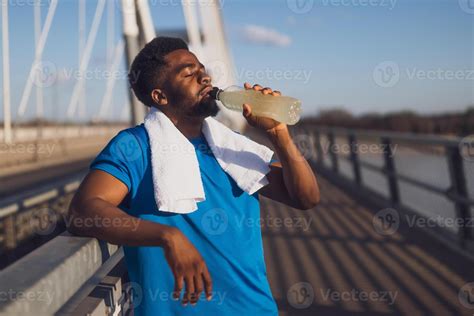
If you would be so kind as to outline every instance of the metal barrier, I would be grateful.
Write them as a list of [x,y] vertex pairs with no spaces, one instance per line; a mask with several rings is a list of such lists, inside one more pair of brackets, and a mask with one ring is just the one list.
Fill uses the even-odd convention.
[[[385,176],[388,184],[390,203],[393,207],[407,209],[414,213],[418,213],[404,205],[400,197],[399,182],[403,181],[414,186],[445,197],[454,203],[456,212],[456,218],[461,219],[464,224],[473,219],[469,208],[474,205],[474,201],[468,193],[461,149],[462,140],[458,138],[445,138],[433,135],[416,135],[407,133],[370,131],[331,127],[322,127],[302,124],[292,129],[292,133],[297,136],[302,134],[309,136],[313,139],[313,148],[316,152],[315,164],[317,168],[328,170],[324,163],[324,156],[328,156],[331,163],[329,171],[335,175],[341,175],[339,163],[340,158],[345,159],[351,164],[354,178],[353,184],[359,187],[365,187],[361,175],[361,169],[365,168],[379,173]],[[436,146],[444,148],[449,168],[450,180],[450,187],[445,190],[434,185],[406,175],[400,174],[397,170],[391,145],[395,143],[401,143],[415,145],[425,145]],[[360,160],[357,148],[358,141],[362,138],[375,140],[383,145],[383,168],[368,162]],[[473,242],[472,226],[464,225],[458,229],[458,241],[461,247],[465,248],[467,242]],[[335,150],[336,136],[346,140],[350,151],[349,156],[339,156]],[[321,142],[321,136],[326,136],[329,143],[328,152],[324,152]]]
[[67,232],[60,235],[0,272],[0,291],[3,295],[0,304],[0,315],[28,315],[32,314],[45,315],[128,315],[132,306],[132,301],[126,269],[123,258],[123,252],[120,247],[92,238],[72,236]]
[[77,189],[85,174],[79,173],[44,185],[39,188],[13,196],[0,202],[0,255],[7,254],[36,237],[47,237],[41,247],[33,250],[18,260],[15,259],[0,272],[0,292],[4,294],[0,304],[0,315],[35,314],[47,315],[128,315],[132,312],[134,299],[133,284],[129,282],[121,247],[92,238],[72,236],[66,231],[59,235],[51,230],[62,222],[62,217],[67,212],[68,200],[56,207],[51,206],[57,201],[73,194]]
[[[60,221],[67,211],[67,201],[60,200],[72,196],[79,186],[80,182],[84,176],[84,173],[79,173],[44,185],[39,188],[10,197],[0,201],[0,254],[14,249],[20,244],[36,236],[48,236]],[[58,207],[54,207],[55,203],[59,203]]]

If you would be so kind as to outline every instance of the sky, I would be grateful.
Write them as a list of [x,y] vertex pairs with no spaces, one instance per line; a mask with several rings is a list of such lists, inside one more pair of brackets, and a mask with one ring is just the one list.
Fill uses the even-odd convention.
[[[345,109],[357,115],[376,112],[382,113],[409,110],[427,114],[451,111],[461,111],[474,104],[474,0],[220,0],[226,35],[234,63],[237,83],[249,82],[271,87],[303,101],[303,116],[315,115],[321,110],[337,107]],[[64,119],[76,80],[72,74],[78,67],[78,27],[77,0],[60,0],[53,21],[43,56],[47,70],[54,74],[51,83],[46,76],[43,85],[45,116],[51,119]],[[34,55],[34,25],[32,0],[9,0],[9,11],[12,113],[15,119]],[[91,79],[86,80],[86,109],[77,113],[79,119],[93,117],[98,114],[107,82],[105,73],[107,56],[106,35],[107,15],[105,10],[93,49],[91,61],[88,68]],[[157,31],[173,28],[184,28],[185,23],[180,0],[148,0]],[[116,119],[127,114],[127,90],[125,61],[119,65],[111,107],[106,113],[107,118]],[[90,29],[97,1],[87,0],[87,32]],[[35,116],[35,88],[34,87],[23,119]],[[121,25],[120,10],[115,8],[115,44],[121,37]],[[42,0],[42,19],[44,23],[50,0]]]

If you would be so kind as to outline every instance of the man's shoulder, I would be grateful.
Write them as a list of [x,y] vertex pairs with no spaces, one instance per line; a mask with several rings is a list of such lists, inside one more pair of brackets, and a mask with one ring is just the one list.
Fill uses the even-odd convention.
[[143,161],[147,156],[149,150],[148,137],[145,127],[142,125],[136,125],[136,126],[120,130],[109,142],[102,152],[104,154],[110,155],[121,161],[128,163]]
[[148,147],[148,135],[145,128],[143,122],[142,124],[127,128],[119,131],[117,135],[115,137],[118,141],[123,142],[123,140],[128,140],[134,143],[138,143],[142,149],[147,149]]
[[126,134],[133,135],[137,138],[142,140],[146,140],[147,138],[147,133],[144,124],[142,123],[143,124],[135,125],[137,126],[127,128],[120,131],[119,130],[119,134]]

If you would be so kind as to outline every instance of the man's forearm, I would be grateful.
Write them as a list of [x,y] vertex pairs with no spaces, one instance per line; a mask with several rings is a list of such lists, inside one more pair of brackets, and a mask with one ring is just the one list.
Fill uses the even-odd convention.
[[66,222],[67,227],[70,232],[79,235],[93,237],[115,244],[130,246],[155,246],[166,247],[171,235],[175,232],[176,228],[169,226],[141,219],[131,216],[112,204],[99,198],[93,198],[81,203],[72,202]]
[[299,201],[302,205],[312,207],[318,203],[319,203],[320,197],[319,189],[315,175],[305,158],[302,155],[294,143],[286,126],[280,128],[267,133],[267,134],[275,149],[282,166],[283,177],[288,193],[292,199]]

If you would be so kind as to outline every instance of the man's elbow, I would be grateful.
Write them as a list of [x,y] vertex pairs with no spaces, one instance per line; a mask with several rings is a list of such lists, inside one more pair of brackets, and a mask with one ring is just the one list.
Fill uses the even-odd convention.
[[319,201],[315,200],[311,200],[313,201],[307,201],[301,204],[301,205],[300,209],[305,211],[308,210],[315,208],[319,203]]
[[316,193],[300,198],[297,204],[297,208],[301,210],[309,210],[317,206],[320,202],[320,197],[319,193]]
[[68,211],[66,215],[66,228],[69,233],[73,235],[87,237],[85,236],[89,236],[90,232],[86,231],[87,229],[86,225],[83,224],[84,220],[77,210],[78,210],[78,206],[73,201],[70,206]]
[[70,209],[67,214],[65,218],[66,220],[66,228],[69,233],[76,236],[84,236],[84,233],[81,226],[80,226],[76,224],[74,219],[77,218],[74,212]]

